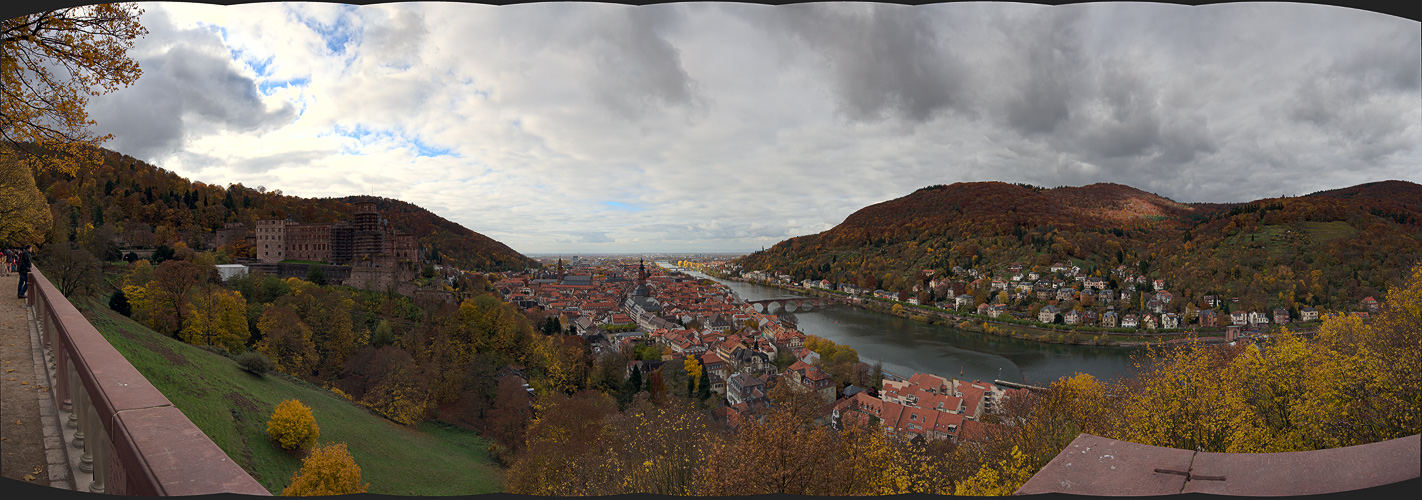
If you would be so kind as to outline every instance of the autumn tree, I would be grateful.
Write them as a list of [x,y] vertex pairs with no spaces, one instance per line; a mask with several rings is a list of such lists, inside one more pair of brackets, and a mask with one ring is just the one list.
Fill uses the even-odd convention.
[[687,394],[691,395],[696,393],[704,368],[699,361],[694,356],[688,355],[683,359],[683,367],[688,376],[688,389]]
[[220,346],[232,353],[239,353],[245,349],[245,344],[250,335],[246,316],[247,304],[239,292],[227,290],[209,283],[192,296],[192,317],[181,333],[183,341],[196,345]]
[[303,461],[301,468],[291,479],[291,484],[282,491],[282,496],[323,496],[366,493],[370,483],[362,483],[361,470],[348,451],[345,443],[316,447]]
[[57,286],[62,294],[69,296],[77,292],[88,293],[97,292],[102,283],[101,269],[102,265],[94,256],[75,246],[74,242],[57,242],[46,246],[39,254],[37,263],[43,267],[46,277]]
[[585,488],[585,482],[570,480],[569,474],[587,470],[591,463],[590,457],[595,456],[601,445],[595,437],[603,433],[608,418],[616,412],[616,402],[609,397],[595,391],[583,390],[571,397],[555,391],[544,396],[537,405],[543,407],[536,420],[529,425],[523,450],[509,469],[505,479],[505,489],[511,493],[542,495],[579,495]]
[[524,431],[532,414],[531,398],[520,378],[512,376],[506,376],[499,379],[496,397],[486,425],[487,433],[505,450],[516,453],[522,450]]
[[567,393],[574,393],[582,388],[582,384],[586,381],[589,364],[580,337],[570,336],[534,334],[527,357],[529,364],[539,369],[548,385],[555,390]]
[[282,307],[268,305],[258,321],[258,326],[263,338],[256,344],[256,350],[273,360],[279,370],[292,375],[305,378],[309,376],[317,361],[317,354],[312,339],[311,329],[292,310]]
[[354,366],[347,374],[362,373],[367,375],[367,386],[352,394],[359,396],[361,404],[398,423],[410,425],[423,421],[429,409],[430,400],[427,381],[413,357],[402,349],[394,347],[385,347],[378,350],[379,357],[375,363]]
[[294,311],[311,330],[312,342],[316,350],[318,360],[316,370],[321,378],[332,379],[341,371],[342,366],[357,348],[354,325],[351,319],[351,311],[354,307],[354,301],[348,296],[333,290],[329,290],[314,283],[288,277],[287,283],[291,293],[272,303]]
[[176,260],[162,262],[154,271],[154,281],[150,282],[148,295],[156,300],[161,312],[153,318],[155,328],[176,337],[179,332],[183,330],[188,310],[188,293],[206,277],[204,270],[192,262]]
[[288,399],[277,405],[269,419],[267,427],[268,435],[284,449],[291,450],[314,444],[320,433],[319,428],[309,407],[294,399]]
[[[584,391],[571,398],[557,394],[551,395],[548,407],[528,432],[529,448],[511,467],[505,487],[509,492],[548,495],[613,495],[635,493],[649,493],[665,495],[694,495],[707,455],[713,443],[721,439],[709,417],[682,397],[664,405],[653,405],[645,395],[640,395],[622,413],[617,413],[608,397],[592,391]],[[560,436],[565,442],[553,443]],[[587,436],[581,439],[568,436]]]
[[29,166],[20,161],[14,150],[8,147],[0,147],[0,246],[15,247],[32,243],[42,243],[52,223],[52,216],[42,192],[37,188]]
[[[803,404],[797,404],[782,397],[762,421],[751,420],[743,424],[734,440],[715,444],[709,453],[705,472],[698,476],[698,493],[711,496],[772,494],[827,495],[843,489],[841,482],[845,476],[838,456],[835,432],[829,427],[815,425],[812,421],[813,410],[808,410],[813,394],[798,399]],[[776,393],[788,384],[781,382],[771,392]]]
[[[0,141],[18,146],[25,156],[22,160],[34,166],[50,167],[72,174],[82,165],[100,163],[96,145],[110,137],[94,135],[88,128],[94,123],[84,110],[88,97],[104,94],[132,84],[141,74],[138,64],[127,55],[136,39],[148,33],[138,22],[142,10],[129,2],[67,8],[26,15],[0,21],[0,117]],[[61,153],[55,158],[47,153]]]

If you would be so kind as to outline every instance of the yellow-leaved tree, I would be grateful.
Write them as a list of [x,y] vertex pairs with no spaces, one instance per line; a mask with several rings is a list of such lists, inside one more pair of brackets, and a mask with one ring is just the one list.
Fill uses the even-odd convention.
[[219,287],[209,283],[192,296],[192,315],[181,333],[182,340],[195,345],[220,346],[233,353],[239,353],[244,350],[246,342],[250,335],[246,317],[247,304],[239,292]]
[[348,451],[345,443],[314,448],[303,461],[301,469],[293,475],[291,484],[281,492],[283,496],[321,496],[366,493],[370,483],[362,483],[360,468]]
[[284,307],[268,305],[258,322],[258,327],[263,336],[256,346],[256,350],[266,356],[274,362],[279,370],[291,375],[305,378],[309,376],[317,361],[317,352],[312,340],[311,328],[304,323],[296,313]]
[[110,137],[96,135],[88,128],[94,124],[85,110],[88,97],[104,94],[132,84],[141,74],[138,63],[127,56],[135,40],[148,33],[138,22],[142,10],[132,3],[111,3],[58,9],[0,21],[0,142],[15,145],[18,160],[32,167],[53,168],[73,174],[81,165],[99,163],[99,150],[93,147]]
[[23,164],[9,148],[0,148],[0,246],[11,247],[44,242],[46,233],[51,228],[52,216],[44,197],[37,187],[29,166]]
[[684,367],[687,373],[692,385],[690,392],[695,392],[699,387],[699,380],[704,369],[700,362],[693,355],[687,355],[683,362]]
[[277,442],[284,449],[292,450],[314,444],[319,435],[319,428],[309,407],[296,400],[286,400],[276,406],[268,422],[267,431],[270,437]]
[[954,494],[962,496],[1003,496],[1010,495],[1040,469],[1041,465],[1032,463],[1031,457],[1014,445],[1008,457],[993,464],[988,464],[979,469],[975,474],[956,485]]

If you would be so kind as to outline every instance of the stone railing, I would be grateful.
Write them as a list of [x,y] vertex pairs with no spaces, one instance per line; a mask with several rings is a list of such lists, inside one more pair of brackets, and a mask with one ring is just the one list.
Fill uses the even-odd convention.
[[1056,493],[1097,496],[1142,496],[1196,494],[1242,496],[1320,496],[1352,491],[1365,496],[1391,497],[1390,492],[1416,491],[1402,483],[1422,477],[1422,435],[1415,434],[1407,437],[1348,447],[1297,452],[1263,453],[1217,453],[1153,446],[1116,440],[1082,433],[1013,494],[1018,495]]
[[79,455],[73,476],[78,490],[112,494],[152,496],[201,495],[216,493],[232,493],[269,496],[269,492],[229,457],[135,369],[37,269],[31,269],[28,298],[46,351],[46,362],[49,372],[66,440]]

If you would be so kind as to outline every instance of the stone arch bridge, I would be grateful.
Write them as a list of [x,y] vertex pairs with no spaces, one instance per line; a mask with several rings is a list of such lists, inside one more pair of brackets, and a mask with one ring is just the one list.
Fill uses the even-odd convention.
[[801,312],[810,311],[819,308],[848,304],[848,299],[817,297],[802,297],[800,298],[787,298],[746,301],[746,304],[751,305],[757,313],[777,313],[781,311],[790,312]]

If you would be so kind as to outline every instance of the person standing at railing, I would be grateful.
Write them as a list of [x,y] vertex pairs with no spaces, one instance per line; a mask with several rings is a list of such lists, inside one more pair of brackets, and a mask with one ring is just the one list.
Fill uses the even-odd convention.
[[28,283],[28,275],[31,265],[31,261],[30,246],[20,251],[17,266],[17,272],[19,273],[18,288],[18,298],[25,299]]
[[13,253],[10,249],[3,249],[4,257],[3,272],[0,272],[0,275],[8,276],[10,273],[14,272],[15,264]]

